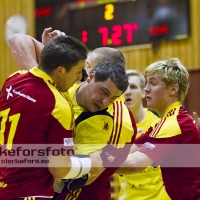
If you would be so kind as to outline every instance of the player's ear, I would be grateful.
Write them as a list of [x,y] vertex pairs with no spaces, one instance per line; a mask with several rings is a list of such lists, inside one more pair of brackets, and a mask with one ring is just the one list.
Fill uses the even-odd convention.
[[64,67],[62,66],[58,66],[55,70],[57,75],[61,77],[66,71]]
[[173,96],[178,94],[179,89],[179,85],[177,84],[172,84],[174,85],[170,86],[170,94]]
[[87,82],[90,83],[95,77],[95,71],[93,69],[89,74],[87,78]]

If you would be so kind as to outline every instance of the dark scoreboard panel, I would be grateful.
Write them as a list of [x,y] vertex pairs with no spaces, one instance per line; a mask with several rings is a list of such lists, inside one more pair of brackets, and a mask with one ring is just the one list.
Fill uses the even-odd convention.
[[144,44],[159,40],[169,40],[184,39],[189,36],[189,0],[120,0],[63,0],[36,0],[36,36],[38,40],[41,40],[41,35],[45,27],[51,26],[54,29],[58,29],[65,32],[67,34],[75,37],[86,43],[89,48],[92,49],[102,46],[118,47],[132,45]]

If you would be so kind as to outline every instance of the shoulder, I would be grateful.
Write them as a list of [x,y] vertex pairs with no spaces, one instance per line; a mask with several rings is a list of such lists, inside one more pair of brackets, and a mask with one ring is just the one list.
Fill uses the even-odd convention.
[[200,135],[200,130],[192,116],[182,107],[181,106],[179,113],[177,117],[177,120],[179,124],[180,128],[181,129],[183,133],[189,133],[190,131],[190,137],[193,134],[198,133],[196,134]]
[[68,130],[72,128],[73,120],[73,109],[71,104],[67,98],[56,89],[52,88],[51,87],[51,91],[55,99],[55,105],[53,110],[52,111],[52,116],[58,120],[65,128],[66,129]]
[[109,106],[108,111],[114,118],[114,126],[110,141],[110,143],[119,146],[124,146],[124,144],[129,143],[133,140],[134,130],[133,124],[135,124],[136,123],[132,121],[128,108],[126,106],[123,101],[118,100],[113,103],[113,104]]
[[156,120],[154,124],[153,131],[150,133],[150,137],[163,138],[167,138],[180,135],[182,133],[179,122],[178,121],[179,112],[179,108],[177,108],[169,111],[167,116],[161,119]]
[[11,77],[20,75],[25,74],[29,71],[26,70],[19,70],[15,72],[8,77]]
[[113,114],[114,119],[118,121],[119,122],[123,121],[124,122],[130,122],[129,110],[128,109],[124,103],[123,101],[118,100],[116,101],[108,107],[108,111],[112,116]]

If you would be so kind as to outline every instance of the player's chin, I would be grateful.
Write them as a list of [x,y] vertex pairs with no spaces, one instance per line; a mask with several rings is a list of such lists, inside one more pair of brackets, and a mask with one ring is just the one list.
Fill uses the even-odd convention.
[[156,111],[156,106],[154,104],[148,103],[147,104],[147,108],[151,109]]
[[60,92],[67,92],[68,90],[71,86],[67,86],[63,87],[60,87]]
[[98,106],[99,105],[93,104],[95,105],[91,106],[89,111],[92,112],[97,112],[101,110],[102,110],[104,109]]
[[133,106],[134,107],[133,103],[131,102],[125,102],[125,104],[130,110]]
[[88,111],[93,112],[98,112],[100,110],[93,108],[95,109],[91,109]]

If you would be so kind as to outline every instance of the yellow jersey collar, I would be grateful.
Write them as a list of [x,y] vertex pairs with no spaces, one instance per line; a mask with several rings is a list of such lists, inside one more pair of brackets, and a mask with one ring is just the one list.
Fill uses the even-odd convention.
[[125,102],[125,99],[123,94],[115,100],[116,101],[114,102],[119,101]]
[[174,103],[169,106],[165,112],[162,118],[166,118],[169,112],[175,108],[180,107],[181,106],[181,102],[179,101],[178,101]]
[[34,67],[28,71],[30,72],[30,73],[37,77],[41,78],[46,82],[48,82],[53,85],[57,88],[56,84],[55,83],[51,77],[43,71],[39,69],[37,68],[39,67]]

